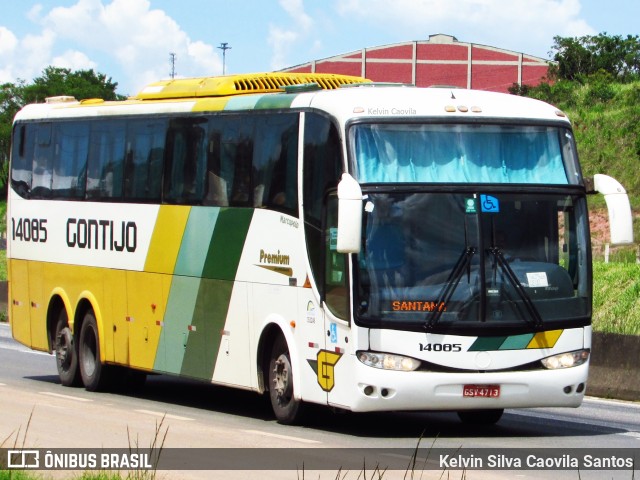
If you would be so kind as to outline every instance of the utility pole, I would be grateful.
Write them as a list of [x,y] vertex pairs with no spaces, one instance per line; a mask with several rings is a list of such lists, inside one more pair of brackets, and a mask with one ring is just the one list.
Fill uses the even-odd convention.
[[232,48],[233,47],[229,47],[227,42],[223,42],[217,48],[221,49],[223,52],[223,75],[227,74],[226,73],[226,51]]
[[176,57],[177,57],[176,53],[172,53],[174,52],[170,53],[170,61],[171,65],[170,78],[173,79],[175,78],[176,73],[175,69]]

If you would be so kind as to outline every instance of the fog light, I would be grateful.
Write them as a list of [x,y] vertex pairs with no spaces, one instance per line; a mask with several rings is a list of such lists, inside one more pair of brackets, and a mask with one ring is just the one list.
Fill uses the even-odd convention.
[[575,367],[583,364],[589,359],[590,351],[589,349],[580,350],[554,355],[541,360],[543,366],[548,369],[559,369]]

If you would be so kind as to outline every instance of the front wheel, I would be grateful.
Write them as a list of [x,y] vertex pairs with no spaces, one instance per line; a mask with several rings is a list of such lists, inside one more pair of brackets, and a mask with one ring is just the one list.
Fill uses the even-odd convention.
[[498,422],[501,418],[504,412],[504,409],[489,409],[485,410],[472,410],[458,411],[457,413],[461,421],[466,424],[477,425],[492,425]]
[[78,352],[73,334],[68,325],[68,320],[66,312],[63,307],[60,313],[58,319],[54,333],[53,347],[55,352],[57,370],[62,385],[70,387],[81,385],[81,380],[80,371],[78,365]]
[[275,341],[272,349],[269,366],[269,392],[272,408],[279,423],[286,424],[293,424],[300,421],[303,413],[303,406],[301,401],[294,398],[294,387],[290,355],[284,337],[280,335]]
[[91,391],[95,391],[104,390],[108,382],[108,366],[102,364],[100,360],[100,348],[97,324],[94,313],[90,309],[85,315],[82,324],[79,340],[79,361],[81,377],[86,390]]

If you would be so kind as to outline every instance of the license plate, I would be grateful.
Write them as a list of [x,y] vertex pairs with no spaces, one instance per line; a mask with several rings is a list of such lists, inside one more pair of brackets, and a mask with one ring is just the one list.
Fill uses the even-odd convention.
[[463,397],[477,397],[496,398],[500,396],[500,385],[463,385]]

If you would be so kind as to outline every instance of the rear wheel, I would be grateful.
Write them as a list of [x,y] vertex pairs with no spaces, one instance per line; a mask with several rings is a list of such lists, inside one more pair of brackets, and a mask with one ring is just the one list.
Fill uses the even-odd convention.
[[103,365],[100,360],[100,348],[97,324],[93,311],[89,310],[85,315],[82,324],[79,340],[79,362],[82,381],[86,389],[90,391],[95,391],[104,390],[108,383],[108,377],[109,369],[107,365]]
[[501,418],[504,412],[504,409],[490,409],[486,410],[474,410],[458,411],[457,413],[461,421],[466,424],[479,425],[492,425],[498,422]]
[[68,325],[68,318],[64,307],[58,317],[54,334],[54,343],[53,347],[55,352],[57,369],[62,385],[67,386],[77,386],[81,385],[81,380],[80,371],[78,365],[78,352],[73,334]]
[[294,387],[290,355],[288,349],[286,342],[283,336],[279,335],[274,342],[270,358],[269,369],[269,391],[272,408],[279,423],[286,424],[292,424],[300,421],[303,413],[303,406],[301,401],[294,398]]

